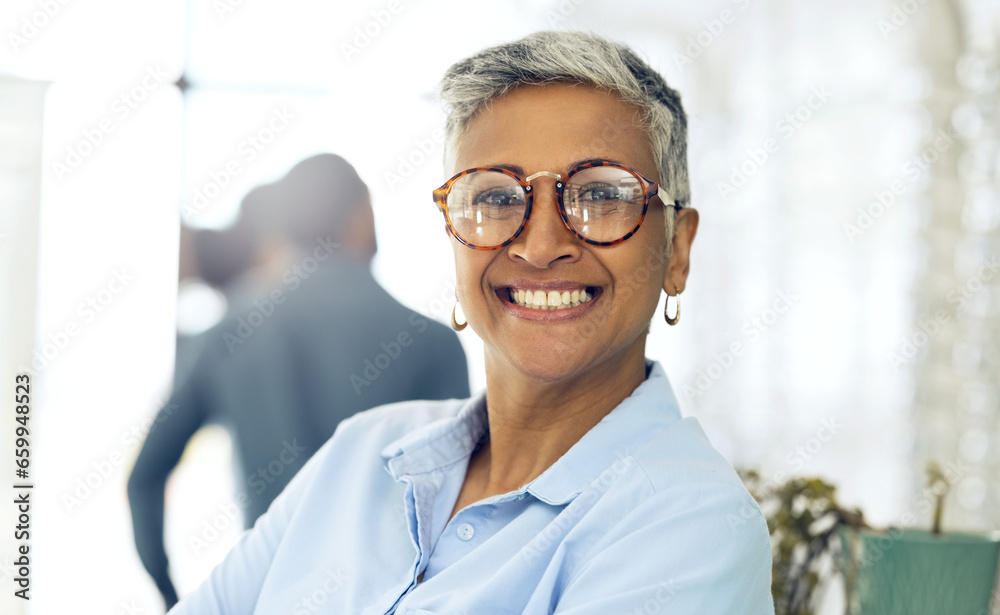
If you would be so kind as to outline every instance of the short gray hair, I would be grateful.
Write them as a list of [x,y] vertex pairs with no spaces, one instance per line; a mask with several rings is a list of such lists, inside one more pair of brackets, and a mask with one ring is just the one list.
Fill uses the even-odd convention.
[[[666,191],[683,206],[690,205],[690,191],[686,146],[687,119],[679,95],[661,76],[629,48],[591,33],[571,31],[541,31],[512,42],[489,48],[455,64],[445,73],[440,85],[440,95],[446,109],[446,159],[474,116],[492,101],[521,85],[566,82],[590,85],[617,95],[640,111],[644,127],[649,135],[660,181]],[[665,215],[668,254],[674,229],[673,209],[669,207]]]

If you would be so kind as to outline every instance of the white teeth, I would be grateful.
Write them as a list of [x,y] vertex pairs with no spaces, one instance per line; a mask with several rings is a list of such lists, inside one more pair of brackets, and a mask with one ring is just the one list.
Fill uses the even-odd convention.
[[512,288],[509,292],[509,296],[512,302],[527,308],[545,310],[567,309],[587,302],[593,299],[593,295],[587,292],[586,289],[558,291],[554,290],[549,291],[517,289]]

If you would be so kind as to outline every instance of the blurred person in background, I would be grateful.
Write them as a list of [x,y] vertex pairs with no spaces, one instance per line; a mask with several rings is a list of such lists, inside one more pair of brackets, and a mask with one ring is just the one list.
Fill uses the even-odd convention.
[[589,33],[543,32],[481,52],[449,68],[440,90],[447,107],[445,182],[432,196],[444,217],[455,259],[457,298],[468,321],[453,328],[470,325],[484,342],[487,387],[468,400],[404,402],[361,412],[345,422],[196,591],[178,604],[171,615],[321,612],[387,614],[476,613],[604,615],[609,613],[772,614],[770,541],[765,520],[734,470],[710,443],[695,417],[683,417],[663,366],[645,357],[647,335],[663,291],[668,296],[662,317],[672,326],[680,319],[678,297],[686,287],[699,213],[690,207],[686,118],[678,93],[631,49]]
[[338,155],[322,154],[302,161],[278,182],[252,190],[243,201],[239,220],[227,231],[198,231],[193,239],[202,278],[225,289],[230,305],[223,320],[200,336],[195,359],[180,374],[168,403],[160,410],[129,477],[128,490],[137,551],[169,608],[178,601],[163,540],[165,483],[193,435],[206,423],[221,423],[232,432],[239,471],[235,499],[249,528],[302,466],[334,432],[339,423],[359,411],[381,404],[412,399],[437,400],[469,396],[466,358],[455,332],[402,306],[377,283],[369,269],[377,248],[369,191],[351,165]]
[[199,354],[204,342],[203,332],[219,322],[228,311],[256,297],[245,295],[254,287],[246,281],[252,277],[259,248],[257,234],[249,220],[249,216],[243,215],[228,227],[220,229],[194,229],[182,223],[180,236],[177,319],[177,340],[175,356],[174,383],[184,380]]

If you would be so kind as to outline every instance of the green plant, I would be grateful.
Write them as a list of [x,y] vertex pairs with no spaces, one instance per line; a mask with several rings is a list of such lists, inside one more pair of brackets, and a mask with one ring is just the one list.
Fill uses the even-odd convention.
[[836,498],[836,487],[819,478],[792,477],[782,483],[764,481],[757,470],[740,470],[740,475],[752,496],[757,500],[766,519],[772,542],[772,594],[774,598],[776,615],[812,615],[824,567],[835,563],[839,553],[837,531],[843,526],[867,527],[860,510],[845,510],[838,505]]

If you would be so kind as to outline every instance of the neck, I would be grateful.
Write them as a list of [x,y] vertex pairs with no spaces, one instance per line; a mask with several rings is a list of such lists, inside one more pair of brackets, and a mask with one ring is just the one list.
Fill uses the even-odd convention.
[[644,336],[621,355],[554,382],[545,382],[522,372],[501,357],[494,356],[487,350],[486,359],[487,385],[486,394],[490,436],[479,452],[478,461],[483,477],[485,496],[513,491],[535,479],[571,448],[585,434],[634,391],[645,380]]

